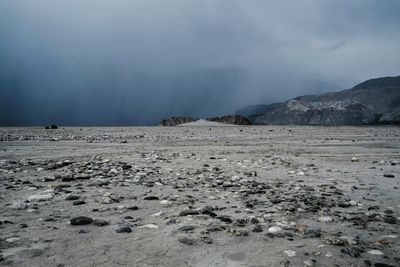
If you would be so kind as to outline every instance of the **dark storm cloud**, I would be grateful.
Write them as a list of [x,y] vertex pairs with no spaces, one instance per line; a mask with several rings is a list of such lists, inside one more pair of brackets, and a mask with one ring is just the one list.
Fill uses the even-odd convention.
[[231,113],[243,105],[276,101],[302,94],[340,89],[372,77],[398,75],[400,68],[400,0],[366,0],[238,1],[233,0],[207,1],[184,0],[92,1],[21,1],[3,0],[0,4],[0,124],[44,124],[54,122],[72,125],[151,124],[166,116],[177,115],[207,116]]

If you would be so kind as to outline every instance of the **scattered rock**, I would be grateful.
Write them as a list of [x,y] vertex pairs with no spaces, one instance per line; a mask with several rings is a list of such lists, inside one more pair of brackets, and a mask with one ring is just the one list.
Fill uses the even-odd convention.
[[319,217],[318,220],[320,222],[325,223],[329,223],[333,222],[333,218],[329,216],[321,216],[323,217]]
[[256,233],[264,232],[263,231],[263,229],[261,225],[256,225],[253,229],[252,231]]
[[54,196],[52,193],[47,193],[43,192],[43,193],[35,195],[32,195],[28,197],[28,200],[31,202],[39,202],[52,200]]
[[395,224],[397,223],[397,219],[395,217],[390,215],[386,215],[384,218],[384,222],[391,224]]
[[158,226],[154,224],[148,224],[140,226],[140,228],[156,229],[158,229]]
[[232,223],[232,221],[231,217],[227,216],[223,216],[225,215],[221,216],[217,216],[216,218],[226,223]]
[[185,211],[181,211],[179,214],[179,216],[184,216],[195,215],[199,215],[200,213],[199,211],[195,210],[183,210]]
[[361,254],[365,252],[365,250],[359,247],[353,247],[355,246],[351,247],[344,248],[340,251],[344,254],[348,255],[352,257],[357,258],[361,257]]
[[80,217],[76,217],[70,220],[70,224],[73,225],[77,226],[78,225],[84,225],[91,224],[93,221],[93,219],[89,217],[83,216],[78,216]]
[[152,201],[155,200],[159,200],[159,197],[153,196],[148,196],[143,198],[145,199],[143,200],[148,200]]
[[73,205],[82,205],[87,203],[83,200],[75,200],[77,201],[73,201]]
[[181,237],[183,238],[178,238],[178,241],[183,244],[188,245],[194,245],[195,242],[194,239],[186,237]]
[[289,257],[295,257],[297,255],[296,251],[292,250],[285,250],[284,253]]
[[132,231],[133,230],[129,227],[121,227],[117,229],[116,228],[116,233],[131,233]]
[[65,200],[70,201],[78,200],[80,197],[76,195],[68,195],[65,199]]
[[192,231],[196,228],[195,227],[190,225],[185,225],[187,226],[183,226],[179,228],[179,231],[187,232]]
[[383,175],[383,177],[390,178],[395,178],[395,176],[396,175],[387,173]]
[[384,255],[384,254],[381,250],[373,249],[366,252],[369,254],[374,255]]
[[324,237],[323,240],[326,244],[337,246],[343,246],[347,243],[344,240],[337,237],[331,236],[326,236],[328,237]]
[[282,228],[281,227],[273,226],[274,227],[269,227],[267,231],[269,233],[276,233],[282,231]]
[[101,227],[109,225],[109,222],[108,222],[104,220],[99,219],[95,219],[94,221],[93,219],[93,224],[97,226],[100,226]]
[[171,205],[171,202],[167,200],[163,200],[159,203],[162,205],[167,205],[165,206],[170,205]]

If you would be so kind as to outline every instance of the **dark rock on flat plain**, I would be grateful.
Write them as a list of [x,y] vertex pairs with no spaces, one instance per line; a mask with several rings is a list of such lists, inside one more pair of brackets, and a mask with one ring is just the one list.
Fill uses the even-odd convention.
[[78,225],[84,225],[91,224],[93,221],[93,219],[89,217],[83,216],[78,216],[80,217],[76,217],[70,220],[70,224],[73,225],[77,226]]
[[132,231],[133,230],[129,227],[121,227],[117,229],[116,228],[116,233],[131,233]]

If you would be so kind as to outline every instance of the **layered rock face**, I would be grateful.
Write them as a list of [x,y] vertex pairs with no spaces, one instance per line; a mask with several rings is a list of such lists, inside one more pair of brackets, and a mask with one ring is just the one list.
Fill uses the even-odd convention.
[[258,105],[245,107],[236,113],[240,115],[247,116],[253,124],[289,124],[312,125],[354,125],[369,124],[400,123],[400,76],[394,77],[381,78],[369,80],[358,85],[351,89],[338,92],[319,95],[302,96],[282,103],[276,103],[269,105]]

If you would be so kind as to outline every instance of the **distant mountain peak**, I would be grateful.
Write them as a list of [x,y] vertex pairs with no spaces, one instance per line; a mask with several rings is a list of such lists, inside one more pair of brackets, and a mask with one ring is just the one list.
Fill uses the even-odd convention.
[[340,124],[344,125],[348,124],[352,125],[380,123],[400,123],[400,76],[395,77],[387,77],[372,79],[359,84],[350,89],[332,93],[327,93],[319,95],[312,95],[300,96],[284,102],[267,105],[248,106],[240,110],[235,114],[246,116],[255,124],[290,124],[313,125],[336,125]]
[[381,87],[379,88],[386,87],[395,87],[399,88],[400,86],[400,76],[396,76],[394,77],[385,77],[370,79],[359,84],[353,87],[352,89],[358,90],[363,89],[367,89],[376,88]]

